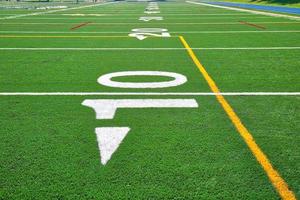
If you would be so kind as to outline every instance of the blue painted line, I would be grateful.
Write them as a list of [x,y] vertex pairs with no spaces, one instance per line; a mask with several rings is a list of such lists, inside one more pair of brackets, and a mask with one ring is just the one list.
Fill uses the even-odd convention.
[[267,11],[278,12],[292,14],[300,15],[300,8],[280,7],[282,6],[266,6],[262,5],[248,4],[238,3],[220,2],[205,2],[209,4],[220,5],[232,7],[246,8],[258,10]]

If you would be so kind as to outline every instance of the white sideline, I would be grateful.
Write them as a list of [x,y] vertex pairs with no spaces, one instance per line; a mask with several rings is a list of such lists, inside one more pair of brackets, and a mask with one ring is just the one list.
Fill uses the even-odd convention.
[[215,5],[204,3],[197,2],[191,1],[186,1],[187,3],[196,4],[204,6],[207,6],[212,7],[225,9],[230,10],[245,12],[249,12],[250,13],[262,15],[276,17],[281,17],[296,20],[300,20],[300,17],[296,16],[281,14],[274,13],[268,12],[259,11],[246,9],[241,8],[229,7],[225,6]]
[[1,91],[0,96],[140,96],[138,95],[145,96],[213,96],[217,95],[230,96],[299,96],[300,92],[223,92],[219,93],[205,92],[2,92]]
[[45,14],[57,12],[71,10],[84,8],[91,7],[99,6],[115,3],[119,3],[117,2],[105,2],[107,3],[102,3],[90,5],[81,6],[69,8],[54,10],[47,11],[43,12],[39,12],[24,14],[8,16],[9,17],[4,17],[0,18],[1,19],[13,19],[21,17],[32,16]]
[[[2,50],[14,51],[14,50],[35,51],[125,51],[129,50],[136,51],[142,50],[143,51],[148,50],[146,51],[151,51],[162,50],[160,51],[167,50],[186,50],[187,48],[136,48],[62,48],[38,48],[40,47],[34,48],[29,48],[23,47],[25,48],[0,48],[0,52]],[[196,50],[296,50],[300,49],[300,47],[227,47],[229,48],[223,47],[211,47],[205,48],[191,48],[189,49]]]

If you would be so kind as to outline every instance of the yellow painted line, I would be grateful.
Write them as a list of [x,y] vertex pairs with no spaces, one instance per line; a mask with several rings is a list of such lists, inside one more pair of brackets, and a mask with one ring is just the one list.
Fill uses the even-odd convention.
[[220,93],[220,91],[214,81],[200,62],[196,56],[191,48],[186,41],[183,36],[179,36],[180,40],[187,51],[189,55],[204,77],[208,84],[212,92],[215,93],[217,99],[234,125],[241,136],[251,151],[266,173],[274,187],[275,187],[282,199],[287,200],[296,200],[295,194],[289,188],[286,182],[274,168],[267,157],[257,144],[251,134],[243,124],[233,109],[224,97]]

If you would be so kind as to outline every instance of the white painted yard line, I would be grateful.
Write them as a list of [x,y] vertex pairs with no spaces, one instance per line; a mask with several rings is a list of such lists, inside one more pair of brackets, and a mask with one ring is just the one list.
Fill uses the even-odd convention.
[[[204,16],[251,16],[254,14],[247,14],[231,13],[222,13],[218,14],[212,13],[208,13],[206,14],[197,14],[195,15]],[[99,14],[97,13],[68,13],[67,14],[67,15],[74,15],[81,14],[85,15],[84,14],[88,15]],[[45,14],[45,16],[65,16],[66,14]],[[125,19],[123,18],[109,18],[112,19]],[[128,19],[137,19],[135,18],[125,18]],[[108,14],[106,13],[100,13],[103,14]],[[172,14],[170,13],[169,13],[167,14]],[[86,9],[85,11],[87,11]],[[188,12],[190,12],[189,10]],[[181,14],[183,14],[182,12]],[[114,15],[113,13],[112,15]],[[104,15],[103,17],[105,17]]]
[[[165,23],[161,22],[163,23],[156,23],[152,25],[163,25],[165,24],[170,25],[174,24],[190,25],[222,25],[226,24],[231,25],[240,25],[240,22],[219,22],[215,23],[203,22],[189,23],[191,22],[179,22],[171,23],[173,22]],[[75,24],[78,22],[70,22],[62,23],[58,22],[36,23],[17,22],[13,23],[0,23],[0,25],[43,25],[60,25],[71,24]],[[95,22],[91,22],[90,25],[110,25],[114,24],[121,25],[126,25],[130,24],[139,25],[144,25],[144,23],[139,22],[127,23],[117,22],[119,23],[101,22],[102,23]],[[300,24],[300,22],[296,21],[276,22],[255,22],[247,21],[248,23],[263,24]]]
[[[90,18],[85,17],[81,18],[77,18],[81,16],[70,16],[70,17],[66,18],[68,17],[63,18],[59,17],[48,18],[48,17],[29,17],[23,18],[22,21],[27,20],[31,20],[36,19],[40,20],[41,19],[54,19],[52,20],[59,19],[64,19],[69,20],[76,19],[74,20],[90,19]],[[130,20],[135,20],[138,18],[136,17],[132,18],[128,17],[124,18],[125,17],[112,17],[102,16],[98,18],[92,18],[92,19],[103,20],[121,20],[119,19],[125,20],[123,19]],[[197,18],[190,16],[192,17],[166,17],[170,20],[176,20],[181,19],[179,20],[186,19],[194,19],[192,20],[199,19],[203,19],[203,17],[199,18]],[[273,19],[269,17],[259,17],[260,20],[260,18],[269,19]],[[216,19],[214,18],[204,18],[207,19]],[[223,19],[223,17],[220,17],[220,19]],[[258,17],[252,17],[255,19]],[[73,18],[71,17],[76,17],[76,18]],[[47,15],[42,15],[45,16]],[[235,17],[236,19],[236,16]]]
[[128,34],[130,32],[128,31],[83,31],[77,32],[61,31],[33,31],[35,30],[31,31],[21,31],[9,30],[1,31],[0,29],[0,33],[40,33],[44,34],[59,33],[63,34],[68,33],[72,34],[73,33],[78,34],[82,33],[89,34],[100,34],[104,33],[102,34],[109,33],[124,33]]
[[300,92],[223,92],[219,93],[205,92],[2,92],[1,91],[0,96],[99,96],[140,96],[138,95],[145,96],[212,96],[216,95],[231,96],[299,96]]
[[[175,16],[229,16],[231,15],[236,17],[235,13],[234,15],[230,14],[226,15],[222,15],[218,14],[210,15],[198,13],[161,13],[158,15]],[[102,14],[108,16],[139,16],[144,14],[138,13],[140,14],[134,13],[123,13],[117,14],[113,13],[109,13],[101,12],[103,13],[96,12],[94,13],[74,13],[77,14]],[[70,13],[65,13],[61,15],[64,16],[71,16],[72,18],[72,15],[65,15]],[[78,17],[86,17],[84,16],[75,16]],[[255,15],[248,15],[251,16],[255,17]],[[57,10],[53,10],[51,11],[55,11]],[[109,2],[112,3],[114,2]],[[246,15],[241,15],[244,16]],[[76,8],[78,8],[77,6]],[[70,7],[69,9],[71,9]]]
[[[12,48],[6,47],[8,48],[0,48],[0,50],[6,51],[13,51],[17,50],[26,51],[126,51],[130,50],[135,51],[153,51],[174,50],[185,50],[188,48],[171,48],[173,47],[167,48],[154,48],[148,47],[150,48],[132,48],[128,47],[128,48],[124,47],[116,48],[84,48],[86,47],[80,48],[64,48],[66,47],[58,48],[45,48],[35,47],[37,48],[27,47],[29,48],[23,47],[18,48],[14,47]],[[299,50],[300,48],[300,47],[206,47],[208,48],[202,47],[204,48],[190,48],[193,50]]]
[[14,15],[6,17],[4,17],[0,18],[1,19],[13,19],[23,17],[30,16],[41,15],[49,13],[59,12],[64,11],[70,10],[79,9],[90,7],[101,6],[114,3],[119,3],[117,2],[105,2],[107,3],[102,3],[90,5],[81,6],[68,8],[63,9],[53,10],[42,12],[37,12],[24,14]]
[[[262,30],[258,30],[256,31],[170,31],[170,33],[192,34],[211,34],[218,33],[216,34],[223,33],[233,33],[231,34],[238,33],[299,33],[300,31],[300,30],[274,30],[268,31]],[[12,31],[6,30],[8,31],[0,31],[0,33],[34,33],[53,34],[61,33],[63,34],[67,33],[68,34],[114,34],[123,33],[128,34],[128,31],[106,31],[98,32],[100,31],[90,32],[84,31],[80,32],[54,31]]]
[[210,48],[192,48],[190,49],[197,50],[291,50],[300,49],[300,47],[212,47]]
[[[91,20],[98,20],[109,19],[104,17],[99,17],[81,16],[70,16],[68,17],[28,17],[21,19],[24,20],[32,20],[36,19],[41,20],[84,20],[82,19]],[[200,20],[207,19],[234,19],[238,18],[235,16],[229,17],[219,16],[221,17],[207,17],[195,18],[194,16],[194,19],[202,19]],[[270,19],[270,17],[264,16],[265,17],[252,15],[253,16],[243,17],[238,17],[240,19]],[[131,18],[126,18],[122,17],[124,18],[110,18],[113,19],[133,19]],[[166,17],[166,15],[162,14],[160,16]],[[143,14],[140,14],[136,16],[140,16]],[[6,19],[4,18],[0,18],[1,19]],[[127,16],[128,15],[123,15],[125,16]],[[121,16],[123,16],[122,15],[118,15]],[[174,19],[176,19],[175,17]],[[77,18],[74,18],[75,17]]]
[[188,3],[200,5],[205,6],[217,8],[220,8],[230,10],[238,11],[242,12],[246,12],[256,14],[275,17],[281,17],[296,20],[300,20],[300,17],[296,16],[289,15],[283,14],[279,14],[275,13],[267,12],[252,10],[241,8],[229,7],[225,6],[215,5],[204,3],[197,2],[191,1],[185,1]]

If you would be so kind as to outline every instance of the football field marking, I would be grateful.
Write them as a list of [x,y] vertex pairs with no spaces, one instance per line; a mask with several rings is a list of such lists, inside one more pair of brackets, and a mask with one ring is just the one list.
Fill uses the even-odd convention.
[[[189,9],[186,13],[174,13],[168,12],[170,13],[163,13],[166,14],[178,14],[183,15],[181,14],[192,15],[209,16],[230,16],[232,15],[237,16],[235,15],[242,16],[253,16],[253,14],[247,13],[240,13],[232,12],[228,13],[226,10],[226,12],[218,13],[213,12],[207,13],[190,13]],[[75,15],[79,15],[77,16],[83,15],[96,14],[94,13],[90,13],[89,14],[88,9],[83,9],[85,10],[81,10],[81,12],[71,13],[63,13],[47,14],[43,15],[46,16],[59,16],[64,15],[62,16]],[[119,14],[113,13],[102,13],[102,15],[109,16],[127,15],[141,15],[139,14],[141,10],[139,10],[138,13],[117,13]],[[8,14],[4,14],[2,15],[6,15]],[[15,14],[13,15],[17,15],[19,14]],[[85,12],[82,12],[83,11]]]
[[92,108],[93,108],[96,114],[96,119],[113,119],[118,108],[197,108],[198,104],[195,99],[87,99],[82,102],[82,105]]
[[[241,23],[239,22],[190,22],[168,22],[162,23],[164,22],[158,22],[160,23],[155,23],[155,25],[166,25],[164,24],[170,25],[174,24],[179,25],[225,25],[223,24],[230,25],[237,25]],[[47,22],[43,23],[37,22],[14,22],[10,23],[1,23],[1,25],[57,25],[72,24],[76,24],[76,22]],[[96,25],[112,25],[110,24],[125,25],[133,24],[136,25],[143,25],[143,23],[139,22],[123,22],[125,23],[119,22],[114,23],[104,22],[94,22],[91,24]],[[286,22],[271,22],[273,21],[268,22],[262,21],[264,22],[253,22],[249,21],[248,23],[265,24],[300,24],[300,22],[296,21]],[[163,17],[140,17],[139,20],[147,22],[152,20],[161,21],[163,20]]]
[[[184,108],[198,108],[198,102],[194,99],[87,99],[82,102],[82,105],[92,108],[96,113],[96,119],[113,119],[118,108],[123,108]],[[104,165],[109,161],[112,155],[117,149],[131,128],[127,127],[98,127],[95,132],[97,136],[98,146],[100,152],[101,162]]]
[[[296,200],[295,194],[289,188],[287,184],[277,171],[272,165],[268,158],[260,148],[256,142],[252,135],[244,125],[240,119],[231,106],[223,96],[224,95],[216,95],[217,100],[223,108],[226,113],[249,148],[268,176],[271,182],[281,197],[285,200]],[[213,93],[220,93],[220,91],[216,84],[212,78],[208,73],[186,41],[182,35],[179,38],[181,42],[186,49],[190,57],[198,68],[204,78],[207,82],[210,88]]]
[[135,37],[140,40],[143,40],[147,38],[148,37],[171,37],[170,32],[169,34],[168,29],[162,28],[135,28],[131,30],[132,32],[127,35],[130,37]]
[[101,163],[102,165],[106,165],[106,164],[110,159],[113,153],[117,150],[119,146],[130,130],[130,128],[128,127],[100,127],[95,129],[98,145],[100,155]]
[[272,30],[268,31],[264,30],[259,30],[255,31],[181,31],[174,31],[170,33],[177,33],[194,34],[192,33],[199,34],[227,34],[244,33],[296,33],[300,32],[300,30]]
[[[216,30],[218,31],[171,31],[168,33],[174,33],[193,34],[226,34],[245,33],[299,33],[300,31],[300,30],[272,30],[268,31],[264,30],[250,31],[220,31]],[[73,34],[114,34],[123,33],[128,34],[128,32],[122,31],[106,31],[98,32],[100,31],[91,32],[85,31],[75,32],[55,31],[17,31],[11,30],[13,31],[6,30],[8,31],[0,31],[0,33],[34,33],[38,34],[39,33],[48,34],[61,33],[66,34],[64,33]],[[27,37],[36,37],[34,36],[24,36]],[[21,37],[23,36],[19,36],[17,37]],[[13,37],[13,36],[14,35],[10,36]]]
[[76,25],[71,28],[70,29],[70,30],[74,30],[87,25],[91,23],[92,22],[85,22],[83,23],[82,23],[78,25]]
[[59,15],[70,16],[78,16],[76,17],[81,16],[98,16],[96,17],[102,16],[100,17],[108,15],[106,14],[83,14],[77,13],[79,14],[61,14]]
[[[60,14],[57,13],[53,14],[44,14],[44,16],[62,16],[60,15],[69,16],[86,16],[84,15],[89,16],[107,16],[107,15],[111,16],[111,14],[103,13],[104,14],[81,13],[76,13]],[[218,14],[212,13],[209,13],[205,14],[197,14],[200,15],[204,15],[202,16],[209,15],[207,16],[215,15],[219,16],[218,15],[224,16],[222,15],[230,15],[247,16],[251,16],[254,14],[250,14],[242,13],[243,14],[237,13],[226,13]],[[6,15],[19,15],[17,14],[8,14],[0,13],[0,17],[2,15],[8,16]],[[123,18],[109,18],[112,19],[125,19]],[[126,18],[129,19],[137,19],[135,18]],[[90,11],[87,9],[83,10],[86,11]],[[189,12],[188,10],[187,12]]]
[[10,35],[2,36],[0,34],[0,38],[118,38],[127,38],[130,36],[124,35],[100,35],[95,36],[95,35],[90,36],[84,35],[61,35],[57,36],[45,35],[37,35],[33,36],[25,35],[21,36],[23,35],[17,36],[19,35]]
[[[86,47],[80,48],[72,48],[74,47],[66,48],[62,47],[56,48],[51,48],[31,47],[21,47],[17,48],[3,47],[5,48],[0,48],[0,50],[6,51],[41,51],[92,51],[125,51],[129,50],[134,51],[146,51],[144,50],[151,51],[158,51],[179,50],[186,50],[186,48],[172,48],[174,47],[166,48],[160,48],[162,47],[156,48],[150,48],[152,47],[146,48],[129,48],[123,47],[117,48],[119,47],[113,48],[100,48],[94,47],[90,48]],[[298,47],[206,47],[200,48],[194,47],[196,48],[191,48],[189,49],[196,50],[299,50],[300,46]]]
[[[99,143],[99,149],[101,149],[102,147],[101,153],[105,152],[104,153],[106,154],[101,154],[101,161],[104,165],[109,160],[113,152],[117,149],[119,145],[125,137],[129,130],[129,128],[127,127],[106,127],[104,128],[97,128],[96,130],[97,138],[98,142],[100,142],[103,141],[103,138],[108,138],[112,143],[113,144],[104,141],[104,142],[106,144],[102,145]],[[108,132],[112,131],[112,128],[114,128],[114,130],[116,133],[114,138],[112,139],[113,141],[110,140],[112,136],[107,134]],[[219,95],[221,94],[211,93],[209,94],[214,95]],[[184,49],[184,50],[186,49],[182,48],[180,49]],[[183,94],[186,95],[187,93]],[[111,95],[111,93],[108,94]]]
[[[156,71],[125,71],[123,72],[117,72],[105,74],[99,77],[97,81],[102,85],[110,87],[121,88],[161,88],[172,87],[177,86],[183,84],[187,81],[187,79],[184,75],[172,72]],[[170,77],[174,79],[170,81],[156,82],[123,82],[113,81],[112,78],[119,77],[123,77],[126,76],[157,76]]]
[[300,92],[222,92],[218,93],[210,92],[0,92],[0,96],[214,96],[218,95],[229,96],[300,96]]
[[119,3],[117,2],[105,2],[107,3],[102,3],[90,5],[74,7],[70,8],[61,9],[57,10],[53,10],[42,12],[37,12],[24,14],[8,16],[9,17],[4,17],[0,18],[0,20],[3,19],[13,19],[23,17],[30,16],[41,15],[51,13],[65,11],[78,9],[91,7],[107,5],[108,4]]
[[239,21],[240,23],[246,25],[261,29],[266,29],[266,27],[259,25],[257,25],[257,24],[244,21]]
[[[149,21],[154,20],[159,21],[163,20],[163,17],[157,17],[143,16],[144,17],[140,17],[139,20],[142,21],[148,22]],[[120,23],[123,24],[142,24],[140,23]]]
[[205,6],[217,8],[221,8],[224,9],[238,11],[243,12],[247,12],[255,14],[268,16],[277,17],[281,17],[296,20],[300,20],[300,17],[296,16],[281,14],[274,13],[268,12],[258,11],[254,10],[250,10],[241,8],[229,7],[225,6],[215,5],[204,3],[197,2],[191,1],[186,1],[187,3],[200,5]]
[[[199,14],[183,13],[169,13],[165,14],[159,13],[143,13],[143,15],[148,14],[161,14],[165,16],[205,16],[203,14]],[[236,18],[236,15],[234,14],[230,14],[226,15],[207,15],[208,17],[203,17],[203,18],[201,17],[201,19],[217,19],[228,18],[228,19],[232,18]],[[48,15],[42,15],[46,17],[39,17],[41,16],[35,17],[27,17],[23,19],[29,19],[71,19],[72,16],[54,17],[47,17],[47,16]],[[106,13],[102,13],[106,15],[103,17],[110,16],[139,16],[142,14],[134,14],[126,13],[120,14]],[[272,18],[269,16],[260,16],[251,15],[247,16],[242,16],[238,18],[250,18],[248,17],[254,18],[265,19]],[[92,19],[99,19],[99,18],[91,16],[75,16],[79,18]],[[154,11],[150,11],[148,12],[152,12]],[[212,16],[213,17],[210,17],[208,16]],[[29,13],[32,14],[34,13]],[[221,17],[224,16],[226,17]],[[131,19],[130,17],[129,19]]]

